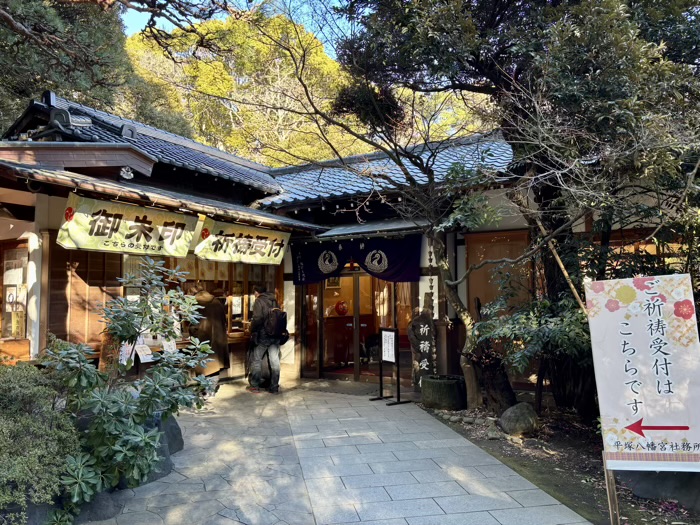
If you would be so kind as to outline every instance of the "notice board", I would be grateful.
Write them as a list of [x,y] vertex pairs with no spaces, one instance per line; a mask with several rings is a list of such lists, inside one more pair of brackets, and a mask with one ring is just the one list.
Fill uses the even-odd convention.
[[610,470],[690,471],[700,471],[700,411],[697,407],[700,400],[700,346],[690,275],[672,275],[589,282],[585,287],[596,379],[600,406],[605,459]]

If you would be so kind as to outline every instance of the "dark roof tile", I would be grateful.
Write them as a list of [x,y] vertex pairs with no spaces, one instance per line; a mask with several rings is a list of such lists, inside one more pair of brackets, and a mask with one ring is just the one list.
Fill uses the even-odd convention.
[[[329,162],[293,168],[278,169],[270,171],[284,190],[279,194],[262,199],[257,202],[264,207],[279,207],[337,197],[367,194],[375,190],[391,190],[391,184],[381,180],[377,175],[386,176],[397,182],[405,181],[405,177],[399,168],[387,156],[375,154],[344,159],[348,167],[342,167]],[[512,160],[512,149],[497,133],[485,136],[479,136],[458,140],[440,150],[436,156],[433,166],[438,181],[443,180],[454,164],[460,163],[468,170],[476,171],[479,169],[500,172],[504,171]],[[411,175],[420,183],[427,183],[427,178],[415,167],[409,164],[408,169]],[[425,151],[422,157],[427,158],[431,152]],[[374,178],[363,174],[374,174]]]
[[[269,173],[269,168],[197,142],[132,120],[127,119],[73,102],[60,97],[55,97],[55,107],[70,112],[72,123],[74,117],[79,117],[80,125],[64,128],[66,132],[84,140],[112,143],[116,142],[132,144],[136,149],[156,158],[160,162],[190,169],[230,180],[234,182],[254,187],[269,194],[279,193],[282,188]],[[133,137],[123,131],[126,125],[137,133]],[[86,125],[85,116],[91,120],[92,125]]]

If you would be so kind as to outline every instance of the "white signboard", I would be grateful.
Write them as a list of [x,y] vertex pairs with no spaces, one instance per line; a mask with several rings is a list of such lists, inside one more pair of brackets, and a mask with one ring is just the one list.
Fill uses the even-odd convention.
[[690,275],[670,275],[591,282],[586,284],[586,295],[600,408],[605,457],[610,470],[700,471],[700,377],[700,345]]
[[394,363],[396,359],[395,355],[396,341],[397,334],[394,330],[380,329],[381,333],[382,360]]
[[154,359],[153,354],[149,346],[144,344],[135,344],[135,349],[141,363],[145,363],[152,362]]

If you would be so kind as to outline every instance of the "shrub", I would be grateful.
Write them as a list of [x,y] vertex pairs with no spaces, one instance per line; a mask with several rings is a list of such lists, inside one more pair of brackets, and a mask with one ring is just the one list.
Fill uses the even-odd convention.
[[69,416],[61,410],[61,399],[51,380],[39,370],[27,363],[20,363],[16,366],[7,366],[0,364],[0,524],[20,524],[26,521],[26,510],[29,503],[37,504],[51,503],[61,490],[60,476],[65,471],[66,457],[79,451],[78,434]]
[[[208,344],[192,339],[187,349],[155,356],[156,362],[141,379],[130,381],[124,379],[131,362],[124,365],[113,359],[107,372],[101,372],[88,359],[91,349],[84,345],[77,345],[51,337],[42,362],[61,386],[67,409],[81,430],[80,437],[81,451],[68,456],[61,482],[70,503],[78,505],[90,501],[101,489],[115,487],[123,480],[131,487],[144,481],[160,462],[158,451],[161,435],[157,428],[158,419],[178,412],[181,407],[202,406],[204,395],[212,389],[212,382],[202,376],[193,377],[193,370],[205,364],[211,351]],[[123,286],[140,290],[137,299],[117,298],[104,305],[105,329],[117,349],[124,345],[133,349],[140,333],[147,332],[174,340],[180,320],[195,322],[198,318],[196,301],[171,285],[184,282],[184,274],[176,270],[166,269],[162,263],[147,258],[141,265],[141,275],[122,278]]]

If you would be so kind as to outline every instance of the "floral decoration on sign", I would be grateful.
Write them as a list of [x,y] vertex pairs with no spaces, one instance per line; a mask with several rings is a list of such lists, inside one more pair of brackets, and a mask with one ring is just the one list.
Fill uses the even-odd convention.
[[618,300],[610,299],[606,302],[605,306],[608,311],[613,312],[614,312],[620,309],[620,303]]
[[682,301],[678,301],[674,303],[674,315],[681,318],[686,320],[690,320],[694,315],[694,307],[693,302],[687,299]]

